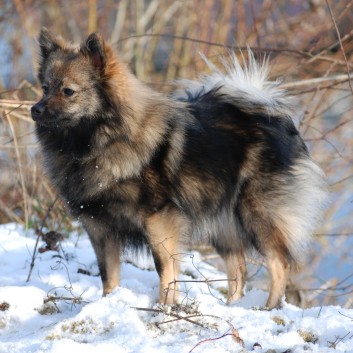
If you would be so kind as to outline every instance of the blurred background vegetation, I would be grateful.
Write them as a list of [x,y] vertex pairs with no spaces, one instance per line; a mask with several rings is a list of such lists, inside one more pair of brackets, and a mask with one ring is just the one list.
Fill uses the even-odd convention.
[[[326,214],[322,228],[318,229],[314,250],[310,255],[308,264],[293,281],[296,293],[309,305],[338,303],[347,307],[353,306],[353,239],[352,195],[353,167],[352,147],[353,143],[353,83],[350,79],[353,73],[353,0],[178,0],[77,0],[0,0],[0,223],[17,222],[29,228],[39,228],[43,222],[46,228],[68,233],[73,226],[63,206],[57,200],[52,210],[48,210],[57,197],[43,173],[38,147],[33,133],[34,126],[29,113],[30,106],[41,96],[36,79],[38,48],[36,40],[41,27],[45,26],[72,42],[80,42],[91,32],[98,31],[116,47],[122,59],[130,64],[131,70],[142,80],[156,89],[168,93],[175,78],[193,79],[208,69],[198,53],[203,53],[215,63],[230,51],[251,47],[258,57],[270,56],[272,78],[281,80],[282,84],[294,98],[298,113],[296,123],[305,139],[314,158],[326,172],[332,192],[332,202]],[[210,262],[214,255],[209,255]]]

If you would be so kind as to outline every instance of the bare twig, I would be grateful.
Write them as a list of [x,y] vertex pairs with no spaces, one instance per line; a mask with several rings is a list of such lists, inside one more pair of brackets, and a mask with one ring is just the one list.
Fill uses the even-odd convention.
[[339,311],[338,312],[339,314],[353,321],[353,317],[348,316],[344,314]]
[[338,38],[340,46],[346,65],[347,70],[347,74],[349,78],[349,85],[353,95],[353,87],[351,83],[351,78],[349,66],[345,51],[343,45],[341,38],[340,32],[337,26],[337,24],[331,7],[328,0],[326,0],[326,3],[330,13],[331,18],[335,28]]
[[243,347],[245,346],[244,342],[241,338],[237,330],[236,330],[233,325],[232,328],[231,333],[226,333],[218,337],[214,338],[209,338],[201,341],[196,344],[189,352],[190,353],[202,344],[209,342],[215,341],[223,338],[227,336],[232,336],[233,340],[239,344]]
[[329,343],[328,347],[331,348],[335,349],[338,343],[344,340],[350,333],[349,331],[347,334],[342,337],[336,336],[336,337],[335,341],[331,342],[332,341],[327,341],[328,345]]
[[27,109],[28,109],[28,106],[33,106],[31,105],[35,104],[35,101],[26,101],[14,100],[4,99],[0,99],[0,106],[7,107],[12,107],[19,108],[23,107]]
[[23,168],[21,156],[18,146],[17,136],[15,130],[14,126],[9,115],[11,113],[9,112],[4,112],[4,117],[7,121],[9,125],[13,138],[13,140],[15,148],[16,158],[17,158],[20,177],[21,189],[22,187],[23,204],[25,219],[25,226],[27,230],[29,218],[29,208],[27,190],[25,182],[25,178]]
[[[227,44],[213,42],[185,36],[173,35],[166,34],[160,33],[144,33],[146,34],[142,34],[130,35],[120,39],[114,44],[118,45],[125,41],[132,39],[136,39],[146,37],[160,37],[180,40],[189,41],[200,44],[204,44],[215,47],[226,48],[224,49],[240,50],[246,52],[250,48],[253,52],[268,53],[274,53],[286,55],[294,55],[298,57],[303,57],[309,59],[315,56],[308,52],[300,50],[287,48],[280,49],[271,47],[269,48],[261,48],[252,46],[250,47],[246,46],[226,45]],[[342,65],[348,65],[349,67],[353,67],[353,64],[351,64],[342,60],[336,60],[336,59],[320,55],[315,57],[318,60],[334,63]]]
[[29,282],[35,263],[35,259],[37,254],[37,249],[40,237],[41,237],[44,226],[46,221],[49,216],[51,211],[53,208],[59,197],[58,194],[57,196],[52,203],[53,204],[50,204],[45,215],[42,220],[40,228],[37,232],[37,237],[34,249],[33,250],[32,258],[29,271],[26,282]]
[[232,336],[232,333],[226,333],[218,337],[213,338],[209,338],[201,341],[196,344],[189,352],[190,353],[193,351],[199,346],[203,344],[208,342],[212,342],[223,338],[228,336]]
[[184,320],[200,327],[205,328],[205,326],[197,322],[190,319],[189,317],[195,317],[195,315],[188,316],[184,317],[175,313],[171,312],[167,312],[160,309],[145,308],[135,307],[130,307],[133,309],[140,311],[154,312],[157,313],[166,314],[173,317],[177,318],[179,320]]
[[[308,63],[311,63],[315,61],[316,57],[322,55],[328,51],[336,47],[339,42],[340,41],[336,41],[326,48],[322,50],[317,54],[310,59],[309,58]],[[345,35],[345,36],[341,38],[341,41],[342,43],[347,40],[351,38],[353,34],[353,30],[350,31],[350,32]]]
[[322,83],[331,82],[331,83],[336,85],[342,83],[352,80],[352,77],[348,75],[335,75],[337,76],[325,77],[313,78],[304,80],[300,80],[293,82],[281,84],[279,87],[285,89],[291,89],[305,86],[309,86],[316,85]]
[[[332,186],[336,186],[344,182],[353,178],[353,175],[349,175],[349,176],[343,178],[329,185],[332,187]],[[347,233],[349,234],[344,234],[347,235],[352,235],[353,233]]]
[[315,236],[353,236],[353,233],[316,233]]
[[88,303],[88,301],[86,301],[82,300],[81,295],[77,297],[73,296],[75,297],[60,296],[48,295],[46,299],[44,299],[44,304],[51,302],[61,301],[72,302],[73,304]]

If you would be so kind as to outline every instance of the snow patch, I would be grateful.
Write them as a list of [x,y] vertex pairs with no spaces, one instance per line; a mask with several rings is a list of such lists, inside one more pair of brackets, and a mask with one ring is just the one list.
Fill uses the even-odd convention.
[[[59,251],[49,251],[37,255],[30,282],[26,283],[36,236],[31,232],[25,232],[18,224],[0,225],[0,353],[60,353],[64,352],[89,353],[104,352],[113,353],[168,353],[194,352],[213,353],[254,351],[279,353],[290,349],[292,353],[301,352],[353,352],[353,310],[334,306],[304,309],[283,302],[283,308],[270,311],[260,310],[267,298],[267,293],[257,289],[248,290],[242,300],[227,306],[222,290],[226,285],[223,281],[206,283],[198,282],[202,279],[224,279],[226,275],[204,261],[198,252],[193,252],[183,260],[180,279],[185,281],[181,286],[183,301],[179,307],[165,307],[157,304],[159,279],[153,268],[142,269],[130,263],[122,264],[121,285],[106,297],[102,298],[102,289],[93,251],[87,237],[74,235],[62,243]],[[235,332],[241,340],[235,338]]]

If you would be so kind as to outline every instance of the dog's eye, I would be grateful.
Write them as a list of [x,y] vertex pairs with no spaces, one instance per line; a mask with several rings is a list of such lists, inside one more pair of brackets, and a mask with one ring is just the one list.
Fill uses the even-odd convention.
[[42,90],[45,95],[48,93],[49,89],[47,85],[42,85]]
[[63,92],[66,96],[72,96],[75,92],[75,91],[69,88],[65,88],[64,87]]

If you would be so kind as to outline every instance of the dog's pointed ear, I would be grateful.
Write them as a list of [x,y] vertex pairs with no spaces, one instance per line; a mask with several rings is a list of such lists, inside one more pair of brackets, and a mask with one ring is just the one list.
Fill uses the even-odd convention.
[[92,64],[95,69],[99,71],[103,71],[106,65],[105,45],[104,41],[100,35],[96,33],[92,33],[87,39],[85,43],[85,48],[88,54]]
[[50,31],[46,28],[44,26],[41,30],[39,37],[39,44],[41,52],[43,59],[46,59],[50,54],[52,52],[60,48],[61,48],[61,46],[59,41],[57,37]]

